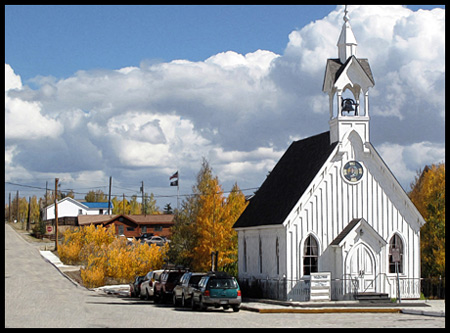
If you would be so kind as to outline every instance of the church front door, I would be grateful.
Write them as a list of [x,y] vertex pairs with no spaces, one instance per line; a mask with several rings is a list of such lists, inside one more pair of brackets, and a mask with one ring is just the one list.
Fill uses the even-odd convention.
[[375,258],[371,249],[367,245],[363,243],[359,243],[352,249],[347,258],[346,268],[348,273],[353,281],[357,281],[356,286],[359,293],[366,292],[375,292],[375,276],[376,278],[375,270]]

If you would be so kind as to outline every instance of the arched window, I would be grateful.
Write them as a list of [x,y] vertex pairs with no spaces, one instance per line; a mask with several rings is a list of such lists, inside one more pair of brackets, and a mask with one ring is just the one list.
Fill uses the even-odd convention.
[[310,275],[311,272],[317,272],[318,270],[318,244],[315,238],[311,235],[310,234],[305,241],[303,255],[303,275]]
[[396,267],[398,267],[398,273],[403,273],[403,247],[403,243],[399,235],[398,234],[394,234],[394,235],[391,239],[389,245],[389,273],[397,273]]
[[245,273],[247,270],[247,244],[245,236],[244,238],[244,252],[243,250],[244,254],[243,253],[244,257],[244,266],[243,268]]
[[259,238],[259,273],[262,273],[262,247],[261,238]]
[[276,270],[278,276],[279,273],[279,241],[277,236],[276,241],[275,253],[276,257]]

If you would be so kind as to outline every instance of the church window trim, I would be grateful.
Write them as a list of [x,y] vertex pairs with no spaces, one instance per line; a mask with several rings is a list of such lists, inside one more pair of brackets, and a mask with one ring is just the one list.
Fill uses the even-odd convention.
[[276,239],[275,253],[276,257],[276,273],[278,276],[280,271],[279,266],[280,261],[279,258],[280,260],[279,253],[279,240],[277,236]]
[[262,264],[263,260],[262,255],[262,246],[261,237],[259,237],[259,266],[258,264],[259,268],[259,273],[262,274]]
[[247,241],[245,237],[244,238],[244,242],[243,246],[244,250],[244,256],[243,260],[244,258],[243,265],[244,267],[243,268],[244,272],[247,272]]
[[302,266],[302,270],[303,276],[310,276],[310,273],[318,272],[319,250],[319,243],[317,239],[313,234],[309,234],[306,238],[303,244]]
[[393,261],[392,248],[396,248],[400,249],[400,261],[398,265],[399,270],[399,274],[404,274],[405,270],[404,264],[405,260],[405,243],[403,239],[398,233],[394,233],[390,239],[389,244],[388,263],[389,267],[388,268],[388,272],[391,274],[395,274],[397,273],[395,264]]

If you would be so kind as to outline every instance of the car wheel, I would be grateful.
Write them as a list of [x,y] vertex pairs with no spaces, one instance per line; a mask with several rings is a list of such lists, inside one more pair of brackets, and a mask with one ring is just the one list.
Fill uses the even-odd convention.
[[145,291],[145,299],[147,300],[151,299],[149,297],[149,293],[147,288]]
[[186,303],[185,296],[186,295],[182,294],[181,305],[182,307],[186,307]]
[[196,310],[197,307],[195,301],[194,302],[194,298],[192,295],[191,300],[191,306],[192,310]]
[[199,307],[201,311],[205,311],[207,307],[203,302],[202,297],[200,297]]
[[233,306],[233,311],[235,312],[239,312],[240,308],[239,306]]

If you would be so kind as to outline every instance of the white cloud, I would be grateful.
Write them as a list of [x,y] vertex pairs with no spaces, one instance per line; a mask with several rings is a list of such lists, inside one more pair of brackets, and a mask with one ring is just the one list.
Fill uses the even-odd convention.
[[383,143],[378,149],[380,154],[397,179],[402,185],[406,191],[410,190],[409,184],[410,185],[419,170],[423,170],[425,165],[442,162],[445,160],[445,144],[433,144],[430,142],[420,142],[405,146],[397,144]]
[[22,84],[20,76],[15,74],[13,70],[10,65],[6,64],[5,65],[5,91],[7,91],[13,89],[20,89],[22,88]]
[[[59,80],[49,77],[39,77],[34,80],[37,90],[25,86],[9,65],[5,63],[5,149],[8,153],[5,165],[9,174],[59,172],[76,181],[83,175],[125,177],[118,182],[137,182],[148,176],[154,185],[167,186],[166,175],[179,169],[186,181],[181,184],[191,183],[200,167],[202,157],[207,157],[221,180],[245,187],[258,187],[294,138],[303,138],[328,130],[328,99],[321,89],[327,58],[337,58],[337,41],[343,21],[343,5],[327,16],[289,34],[289,41],[283,54],[279,55],[267,50],[259,50],[245,55],[226,50],[203,61],[195,62],[182,59],[166,63],[142,62],[140,67],[126,67],[116,70],[79,71],[70,77]],[[445,88],[445,10],[413,12],[402,6],[353,6],[349,7],[350,22],[358,43],[357,56],[369,59],[376,85],[370,92],[371,140],[402,184],[409,184],[418,169],[444,156]],[[396,159],[396,150],[401,151],[402,159]]]
[[20,76],[16,75],[9,64],[5,64],[5,138],[15,140],[35,140],[44,137],[50,137],[55,138],[60,135],[63,129],[57,120],[46,117],[41,114],[41,102],[30,102],[14,97],[10,97],[9,91],[19,91],[23,88]]

